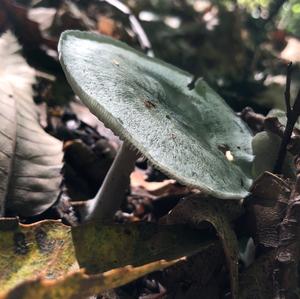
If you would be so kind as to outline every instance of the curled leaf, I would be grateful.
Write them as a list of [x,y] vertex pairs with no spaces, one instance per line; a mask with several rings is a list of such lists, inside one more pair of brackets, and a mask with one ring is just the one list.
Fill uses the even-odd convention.
[[196,194],[188,197],[181,201],[171,212],[166,219],[168,224],[181,223],[187,223],[195,227],[201,228],[205,227],[205,223],[210,223],[215,229],[222,244],[227,262],[230,275],[231,291],[232,298],[237,299],[238,297],[238,255],[239,257],[238,245],[235,233],[231,227],[230,221],[240,215],[241,215],[242,209],[240,205],[233,201],[227,203],[214,198],[210,198]]
[[129,266],[112,270],[101,274],[89,275],[85,274],[84,270],[79,270],[67,275],[63,278],[51,281],[42,279],[37,279],[24,282],[19,285],[14,289],[6,294],[0,295],[0,299],[29,299],[33,298],[46,299],[77,299],[86,298],[93,295],[102,293],[107,290],[121,286],[149,273],[171,266],[180,261],[180,259],[176,260],[168,261],[161,260],[138,267]]
[[273,279],[272,274],[274,266],[275,250],[271,250],[271,251],[261,256],[245,271],[241,274],[240,281],[240,289],[238,298],[243,299],[251,299],[255,298],[260,299],[270,299],[274,298],[274,290]]
[[290,187],[287,183],[279,177],[269,172],[264,172],[253,184],[251,191],[251,196],[248,201],[248,216],[252,225],[253,230],[251,234],[254,238],[256,245],[260,245],[269,248],[271,247],[276,248],[279,243],[278,228],[284,216],[284,212],[286,209],[291,192]]

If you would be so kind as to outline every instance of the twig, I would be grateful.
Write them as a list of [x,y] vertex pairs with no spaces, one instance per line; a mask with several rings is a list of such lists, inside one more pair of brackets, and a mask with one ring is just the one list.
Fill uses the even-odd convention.
[[289,115],[291,112],[290,95],[291,76],[292,72],[292,62],[290,62],[287,67],[286,85],[285,91],[284,96],[285,94],[285,102],[287,115]]
[[297,119],[295,121],[293,118],[289,118],[287,121],[287,123],[282,140],[279,150],[276,162],[275,163],[274,169],[273,172],[277,174],[279,174],[282,172],[282,168],[284,160],[286,156],[286,152],[288,144],[290,143],[291,137],[292,132]]
[[120,1],[118,0],[101,0],[99,1],[107,3],[109,4],[117,9],[124,14],[127,15],[129,20],[132,31],[134,32],[139,42],[140,46],[145,52],[148,56],[153,57],[154,57],[154,53],[153,52],[151,43],[144,30],[136,16],[131,12],[130,8]]
[[290,103],[290,94],[291,72],[291,67],[292,67],[291,63],[290,63],[287,68],[287,75],[285,97],[286,106],[287,114],[287,122],[280,147],[277,159],[274,168],[274,173],[278,173],[277,174],[281,173],[284,160],[286,155],[287,147],[290,142],[294,127],[300,114],[300,89],[294,103],[293,108],[291,108]]

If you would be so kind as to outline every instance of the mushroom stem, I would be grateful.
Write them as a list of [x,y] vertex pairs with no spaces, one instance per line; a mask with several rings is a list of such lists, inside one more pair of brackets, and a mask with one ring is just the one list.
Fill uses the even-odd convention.
[[124,142],[121,147],[104,180],[101,187],[96,195],[93,199],[89,201],[83,216],[83,221],[91,220],[95,220],[103,222],[107,222],[112,220],[116,212],[119,208],[124,198],[124,194],[126,189],[129,185],[130,181],[130,175],[134,168],[137,157],[137,153],[132,149]]

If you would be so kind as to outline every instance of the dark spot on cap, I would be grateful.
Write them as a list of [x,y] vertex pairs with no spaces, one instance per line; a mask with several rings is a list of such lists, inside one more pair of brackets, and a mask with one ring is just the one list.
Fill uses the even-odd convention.
[[145,107],[149,109],[155,108],[156,106],[154,103],[148,100],[145,100],[144,103]]
[[170,120],[172,118],[168,115],[166,115],[166,118]]
[[20,232],[14,234],[14,248],[15,254],[20,255],[25,255],[28,253],[29,249],[29,247],[27,243],[25,234],[24,234]]

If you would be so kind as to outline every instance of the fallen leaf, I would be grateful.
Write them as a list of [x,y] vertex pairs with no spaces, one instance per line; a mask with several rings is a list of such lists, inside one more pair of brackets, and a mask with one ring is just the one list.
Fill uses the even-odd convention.
[[33,298],[42,299],[78,299],[85,298],[99,294],[109,289],[115,288],[128,283],[138,278],[154,271],[160,270],[173,265],[180,261],[178,258],[177,260],[167,261],[162,260],[138,267],[129,266],[108,271],[102,274],[90,275],[85,274],[84,270],[77,271],[57,280],[51,281],[40,279],[25,282],[19,285],[13,290],[8,293],[1,295],[0,293],[0,299],[29,299]]
[[[194,299],[192,298],[218,299],[222,298],[221,292],[225,288],[222,284],[224,280],[220,278],[220,269],[224,268],[225,259],[221,243],[216,240],[208,250],[195,254],[190,258],[175,265],[174,266],[164,270],[159,277],[163,277],[159,280],[168,291],[168,298],[187,298]],[[227,276],[224,272],[224,276],[221,274],[227,280]]]
[[53,23],[50,29],[51,33],[55,35],[55,36],[59,36],[62,31],[69,29],[76,29],[91,30],[95,28],[95,22],[87,16],[85,12],[79,8],[76,4],[70,1],[62,1],[60,5],[57,10]]
[[105,137],[111,142],[115,149],[119,148],[121,143],[120,139],[115,135],[113,133],[110,129],[105,127],[103,123],[95,116],[89,111],[87,107],[80,103],[75,102],[71,102],[70,106],[72,110],[80,120],[84,122],[97,130],[97,131],[101,136]]
[[240,276],[240,284],[239,299],[254,299],[252,298],[261,299],[270,299],[274,298],[273,293],[274,288],[273,283],[273,270],[274,266],[275,250],[271,250],[271,251],[261,256],[248,268]]
[[43,221],[35,224],[27,225],[19,225],[17,219],[6,220],[6,218],[0,218],[0,279],[1,289],[0,294],[2,295],[11,290],[16,286],[26,280],[36,280],[43,279],[52,280],[66,275],[73,266],[74,270],[79,268],[76,262],[75,253],[71,237],[71,228],[64,225],[57,221]]
[[167,189],[177,181],[170,179],[164,180],[161,182],[150,182],[146,181],[147,176],[144,171],[138,170],[133,171],[130,176],[131,183],[131,187],[135,188],[140,187],[144,188],[145,189],[150,193],[154,195],[161,195],[166,192],[166,188]]
[[99,139],[93,146],[89,146],[80,140],[69,141],[64,144],[64,180],[68,193],[72,200],[87,200],[95,196],[107,173],[116,153],[114,149],[106,139]]
[[73,228],[72,233],[76,251],[76,255],[80,266],[86,268],[89,273],[97,273],[109,270],[109,269],[130,264],[134,266],[138,266],[156,260],[164,259],[168,260],[192,254],[202,250],[206,248],[210,245],[212,238],[207,234],[200,235],[196,229],[190,229],[183,225],[158,225],[151,223],[143,223],[129,223],[120,225],[89,224],[83,225]]
[[57,39],[53,39],[49,37],[44,36],[40,29],[39,24],[31,19],[30,20],[29,14],[29,10],[24,6],[20,4],[13,0],[0,0],[0,4],[1,8],[6,12],[7,18],[12,24],[18,35],[21,39],[23,44],[24,44],[29,48],[38,48],[43,45],[48,47],[56,51],[57,45]]
[[[1,287],[0,298],[5,299],[55,298],[59,299],[80,298],[100,293],[106,290],[120,286],[149,273],[172,265],[180,261],[183,257],[209,248],[214,240],[211,236],[205,235],[200,236],[198,231],[181,225],[170,226],[147,223],[126,224],[120,225],[114,224],[110,225],[89,223],[79,227],[71,228],[57,221],[43,221],[29,225],[22,225],[15,219],[1,218],[0,223],[0,282]],[[87,270],[78,269],[83,267]]]
[[283,219],[291,191],[289,185],[279,177],[269,172],[265,172],[255,181],[251,189],[251,195],[247,201],[247,209],[249,220],[249,225],[252,231],[251,235],[253,236],[256,244],[269,248],[277,248],[279,240],[278,231],[278,227]]
[[6,213],[23,216],[31,216],[41,213],[51,206],[57,199],[59,192],[59,188],[62,178],[61,174],[62,160],[62,143],[45,132],[40,125],[37,109],[33,101],[33,96],[32,85],[35,81],[35,75],[33,70],[29,67],[24,59],[19,53],[20,47],[16,39],[9,31],[0,38],[0,55],[1,59],[0,66],[0,107],[1,107],[0,118],[0,216]]
[[40,30],[43,32],[51,27],[52,23],[53,23],[54,17],[56,13],[56,9],[54,8],[36,7],[38,8],[32,8],[28,10],[28,19],[38,23]]
[[231,294],[232,298],[237,299],[238,297],[238,286],[239,282],[238,277],[238,258],[239,254],[238,245],[235,233],[231,227],[230,221],[241,215],[242,210],[241,205],[233,201],[229,202],[224,201],[203,195],[199,194],[188,196],[179,203],[169,214],[165,219],[167,224],[181,223],[185,223],[189,224],[193,227],[203,228],[208,222],[213,226],[217,233],[223,246],[224,251],[227,262],[230,275],[231,289]]
[[119,26],[120,26],[116,21],[110,18],[103,15],[99,17],[97,23],[97,28],[99,32],[105,35],[111,36],[117,39],[121,38],[120,37],[120,30]]

